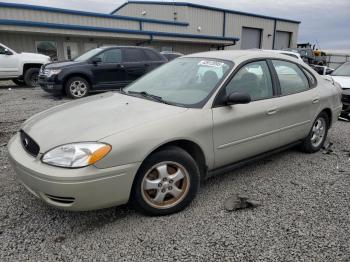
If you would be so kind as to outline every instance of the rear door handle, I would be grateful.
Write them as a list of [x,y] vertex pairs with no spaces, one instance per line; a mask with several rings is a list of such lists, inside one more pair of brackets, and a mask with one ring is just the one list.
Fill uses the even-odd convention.
[[318,103],[319,102],[319,98],[317,97],[313,99],[312,102],[314,104]]
[[272,115],[277,113],[278,111],[278,109],[276,108],[272,108],[268,110],[267,111],[267,115]]

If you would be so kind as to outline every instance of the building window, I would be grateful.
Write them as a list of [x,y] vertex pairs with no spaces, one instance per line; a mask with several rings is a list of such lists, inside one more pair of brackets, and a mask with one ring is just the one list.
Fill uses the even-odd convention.
[[79,56],[78,43],[74,42],[65,42],[63,43],[64,53],[65,59],[70,60],[71,60]]
[[37,41],[36,44],[36,48],[38,53],[43,54],[49,56],[52,60],[56,60],[58,59],[57,48],[56,42],[50,41]]

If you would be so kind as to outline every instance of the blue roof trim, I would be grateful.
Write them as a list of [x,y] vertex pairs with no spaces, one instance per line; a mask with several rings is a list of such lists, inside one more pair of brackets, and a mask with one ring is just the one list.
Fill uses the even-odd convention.
[[69,14],[81,15],[86,16],[106,18],[133,21],[139,21],[151,23],[162,24],[172,25],[179,26],[187,26],[190,24],[186,22],[171,21],[167,20],[150,19],[126,16],[115,15],[98,13],[82,11],[73,10],[58,8],[49,7],[32,5],[12,3],[8,3],[0,2],[0,7],[17,8],[25,9],[30,10],[44,11],[60,13]]
[[182,6],[186,6],[196,8],[204,9],[208,10],[225,12],[235,14],[245,15],[248,16],[264,18],[269,19],[273,19],[275,20],[288,22],[300,24],[301,22],[299,21],[281,18],[275,17],[256,14],[228,9],[214,7],[203,5],[186,2],[170,2],[150,1],[139,1],[131,0],[123,4],[112,12],[113,13],[119,10],[128,4],[146,4],[163,5]]
[[144,31],[127,29],[113,28],[97,27],[77,25],[51,23],[30,21],[20,20],[14,20],[0,19],[0,25],[9,25],[31,27],[42,27],[58,29],[66,29],[88,31],[106,32],[119,33],[133,34],[142,35],[156,36],[173,37],[188,38],[201,39],[211,40],[232,41],[239,41],[239,38],[233,37],[222,37],[206,35],[198,35],[188,34],[174,33],[151,31]]

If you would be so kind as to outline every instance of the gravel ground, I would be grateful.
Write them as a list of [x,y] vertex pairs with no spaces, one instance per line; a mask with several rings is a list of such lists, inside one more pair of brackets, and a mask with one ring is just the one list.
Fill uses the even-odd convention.
[[[15,175],[8,162],[6,143],[24,120],[35,113],[68,100],[49,95],[39,89],[15,88],[8,85],[0,88],[0,261],[80,261],[84,260],[95,261],[272,261],[350,261],[350,123],[339,121],[329,133],[329,140],[334,143],[332,154],[303,154],[293,149],[236,170],[231,173],[209,179],[202,186],[198,196],[188,209],[182,212],[168,217],[147,217],[135,212],[131,207],[125,206],[90,212],[68,212],[51,208],[34,197],[15,180]],[[243,194],[262,203],[258,208],[227,212],[223,208],[225,199],[236,193]]]

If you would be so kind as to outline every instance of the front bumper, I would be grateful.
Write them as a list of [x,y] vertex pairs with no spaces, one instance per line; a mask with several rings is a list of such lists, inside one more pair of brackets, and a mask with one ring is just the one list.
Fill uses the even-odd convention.
[[63,83],[60,81],[58,81],[56,76],[48,77],[47,77],[44,75],[39,74],[38,81],[38,83],[43,90],[47,92],[57,94],[62,93],[63,89]]
[[19,134],[17,134],[9,141],[8,148],[10,157],[10,161],[17,175],[18,180],[34,195],[50,205],[58,208],[75,211],[82,211],[98,209],[124,204],[128,202],[134,177],[139,167],[140,163],[134,163],[110,168],[100,169],[94,166],[90,166],[83,168],[72,169],[55,167],[42,163],[40,159],[41,154],[36,158],[28,154],[24,149],[21,143]]

